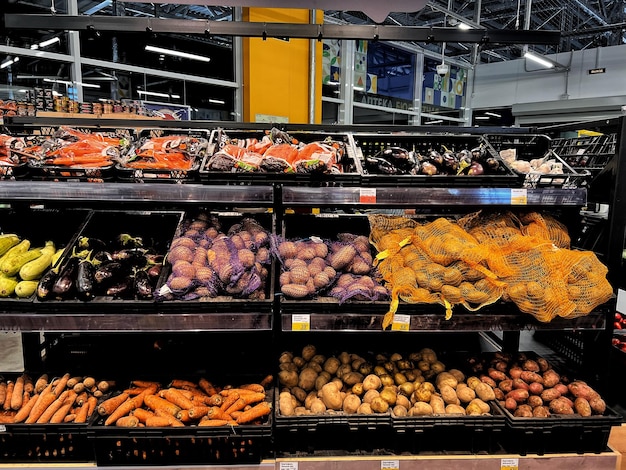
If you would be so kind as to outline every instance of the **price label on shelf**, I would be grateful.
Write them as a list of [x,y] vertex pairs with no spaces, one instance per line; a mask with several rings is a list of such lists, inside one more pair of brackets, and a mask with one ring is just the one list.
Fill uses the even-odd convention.
[[298,470],[298,462],[280,462],[279,469],[280,470]]
[[310,331],[310,314],[293,314],[292,317],[292,331]]
[[525,188],[514,188],[512,189],[511,190],[511,204],[514,205],[527,205],[527,189]]
[[512,458],[509,458],[505,459],[501,459],[501,470],[519,470],[519,459]]
[[372,204],[377,202],[376,192],[376,188],[362,188],[360,189],[359,198],[359,202],[361,203]]
[[391,330],[396,331],[410,331],[410,315],[400,315],[396,314],[392,323]]
[[382,460],[381,463],[381,470],[399,470],[399,460]]

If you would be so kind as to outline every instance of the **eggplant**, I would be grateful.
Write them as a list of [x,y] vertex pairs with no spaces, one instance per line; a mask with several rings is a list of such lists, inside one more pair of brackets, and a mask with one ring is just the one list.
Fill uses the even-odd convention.
[[483,175],[484,173],[484,168],[479,162],[475,161],[470,165],[468,172],[468,175]]
[[452,173],[456,173],[459,167],[459,162],[456,156],[451,152],[444,152],[443,156],[443,167],[447,170]]
[[87,258],[80,261],[77,268],[76,283],[76,294],[79,299],[86,301],[93,299],[94,296],[95,276],[96,269],[90,258]]
[[94,277],[97,284],[116,282],[121,278],[126,276],[129,271],[128,267],[120,262],[112,261],[98,266],[95,272]]
[[365,159],[365,164],[366,170],[372,173],[377,174],[383,174],[392,175],[399,174],[402,172],[399,169],[386,159],[372,156],[366,156]]
[[36,293],[38,299],[43,300],[47,299],[51,296],[53,287],[59,275],[58,270],[51,268],[41,277],[37,286]]
[[146,271],[149,278],[153,280],[154,280],[158,279],[161,273],[162,269],[162,264],[155,264],[151,266],[150,266]]
[[115,298],[125,298],[125,299],[133,297],[133,288],[134,284],[133,277],[129,276],[125,276],[115,282],[109,287],[107,288],[106,293],[107,296],[111,296]]
[[436,166],[439,167],[443,164],[443,156],[438,152],[434,150],[431,150],[428,154],[427,161]]
[[153,288],[148,272],[145,270],[139,270],[135,272],[134,279],[134,290],[136,295],[138,299],[151,299],[153,296]]
[[147,250],[142,248],[130,248],[114,252],[111,254],[113,261],[119,261],[127,263],[135,267],[144,267],[147,263],[146,254]]
[[96,253],[92,258],[93,262],[97,264],[113,261],[113,257],[110,252],[109,252],[105,250],[103,250],[96,252]]
[[421,174],[430,175],[435,175],[439,172],[438,171],[437,167],[433,164],[429,162],[424,162],[421,167]]
[[80,259],[76,257],[71,257],[61,269],[58,276],[53,285],[52,290],[53,295],[60,298],[68,296],[73,290],[75,286],[75,278]]

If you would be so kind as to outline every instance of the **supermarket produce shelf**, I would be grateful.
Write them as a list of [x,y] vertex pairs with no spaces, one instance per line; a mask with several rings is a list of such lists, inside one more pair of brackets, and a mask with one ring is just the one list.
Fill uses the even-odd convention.
[[121,310],[117,313],[104,314],[92,313],[65,313],[53,314],[31,313],[0,313],[0,331],[11,331],[34,332],[40,331],[55,332],[75,332],[82,331],[105,332],[132,332],[213,331],[227,331],[272,330],[272,317],[270,313],[195,313],[191,314],[181,313],[162,313],[156,314],[134,313],[128,313]]

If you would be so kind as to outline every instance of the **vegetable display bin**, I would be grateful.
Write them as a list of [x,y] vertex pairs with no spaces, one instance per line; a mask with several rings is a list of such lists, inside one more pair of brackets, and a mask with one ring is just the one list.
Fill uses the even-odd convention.
[[[31,249],[43,247],[48,242],[53,242],[56,249],[67,249],[72,243],[78,232],[90,215],[91,210],[75,209],[26,209],[18,208],[0,210],[1,221],[0,228],[3,234],[16,234],[22,242],[29,240]],[[13,310],[27,308],[34,298],[34,294],[21,299],[14,293],[9,296],[0,298],[0,308]],[[18,280],[21,279],[17,273]]]
[[[84,311],[86,304],[97,305],[100,312],[115,311],[123,304],[127,312],[150,310],[154,303],[153,292],[160,274],[164,256],[184,213],[173,211],[93,211],[78,233],[75,241],[59,261],[58,278],[67,278],[70,286],[60,292],[52,290],[45,298],[39,295],[37,299],[43,313],[50,309],[57,311]],[[95,260],[95,273],[92,277],[93,287],[88,295],[80,292],[78,263],[89,259]],[[138,290],[139,272],[147,270],[155,265],[157,270],[140,295]]]
[[[146,128],[141,130],[136,140],[115,166],[115,170],[118,180],[122,182],[147,183],[153,182],[178,183],[192,183],[197,181],[200,165],[207,151],[210,134],[208,130],[196,129],[173,129]],[[151,152],[160,151],[171,158],[175,155],[190,163],[189,167],[184,169],[177,169],[165,167],[160,168],[158,160],[151,166]],[[132,162],[145,157],[145,168],[134,168]]]
[[[521,179],[499,157],[488,154],[485,139],[480,135],[422,134],[377,134],[355,133],[353,136],[359,160],[363,170],[362,185],[377,187],[411,187],[415,186],[428,187],[518,187]],[[480,162],[480,166],[472,164]]]
[[[310,131],[297,131],[285,133],[274,128],[270,130],[217,129],[212,131],[209,149],[200,169],[200,181],[211,183],[244,184],[271,184],[329,186],[359,186],[361,171],[359,163],[356,158],[354,144],[349,133]],[[330,169],[324,159],[312,155],[306,164],[296,168],[285,168],[285,164],[260,164],[259,161],[265,161],[261,154],[255,153],[251,160],[252,164],[245,163],[250,158],[244,158],[243,162],[227,157],[216,164],[217,157],[213,158],[227,145],[241,147],[241,151],[255,143],[269,138],[270,134],[272,143],[292,144],[293,148],[300,145],[320,143],[336,150],[336,162]]]

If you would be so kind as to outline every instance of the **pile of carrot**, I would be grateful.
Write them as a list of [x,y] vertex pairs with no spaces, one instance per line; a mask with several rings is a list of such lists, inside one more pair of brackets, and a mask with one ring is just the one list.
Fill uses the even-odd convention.
[[112,384],[108,381],[97,381],[92,377],[86,377],[72,376],[69,372],[50,380],[48,374],[42,374],[36,381],[26,374],[19,375],[15,380],[0,381],[0,405],[2,409],[0,416],[0,423],[52,424],[67,423],[86,423],[95,411],[98,399],[108,392]]
[[232,386],[221,388],[215,386],[204,377],[196,382],[179,379],[174,380],[164,388],[159,382],[137,380],[132,382],[130,387],[98,404],[97,411],[103,418],[105,426],[112,425],[124,427],[179,427],[192,425],[203,426],[236,426],[242,424],[259,424],[271,411],[271,407],[267,400],[266,387],[272,383],[272,377],[268,376],[260,382],[247,384],[236,387]]
[[139,169],[182,170],[184,171],[192,169],[197,157],[201,157],[206,149],[208,142],[206,139],[183,135],[172,135],[168,136],[144,138],[138,142],[138,148],[130,152],[122,163],[123,167]]

